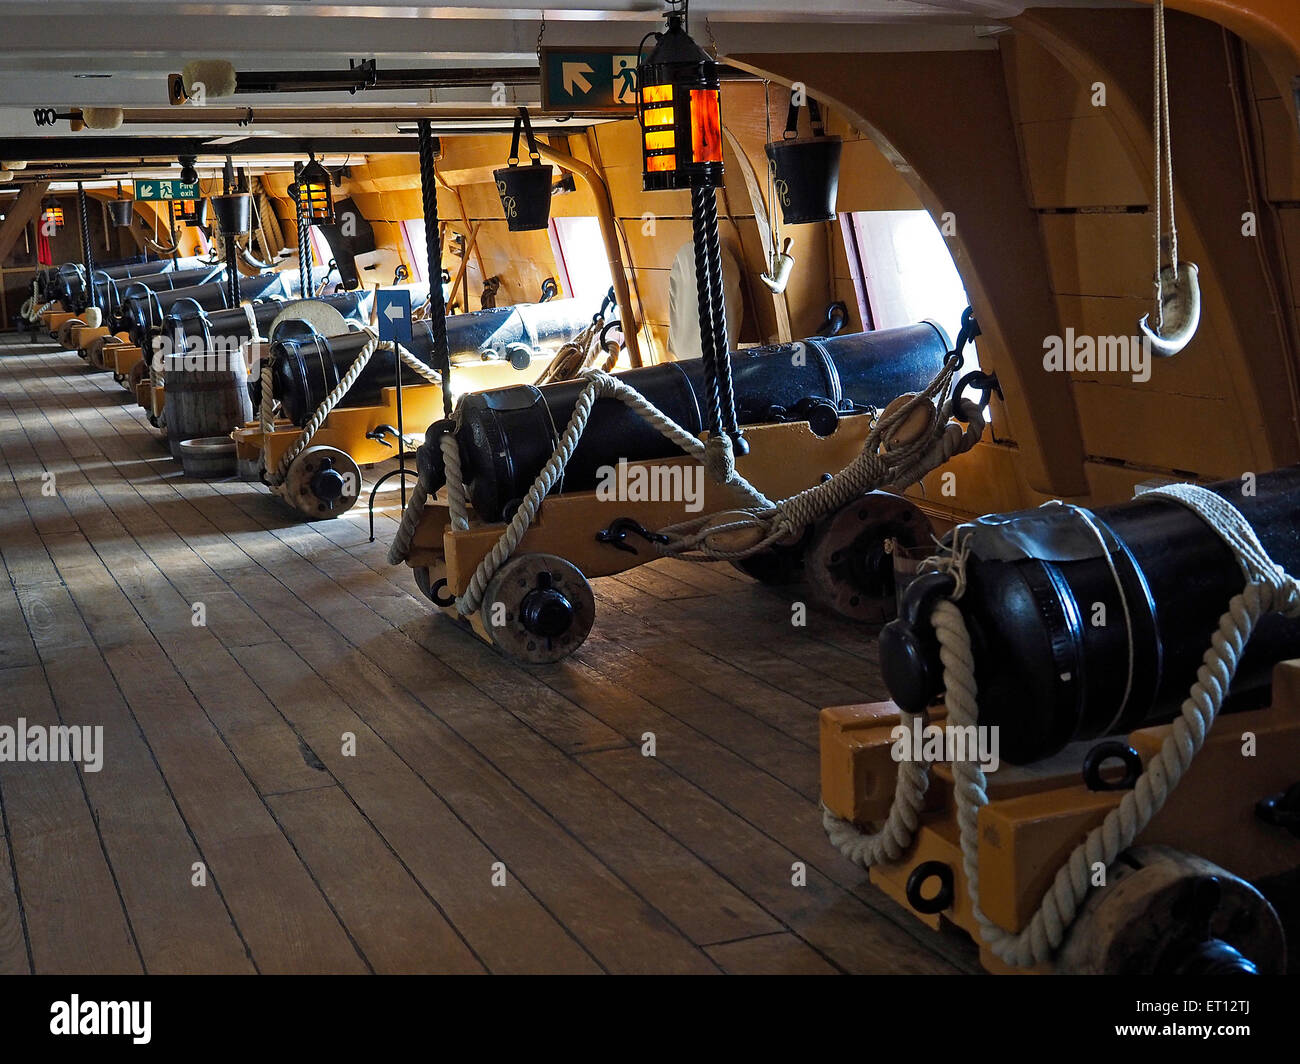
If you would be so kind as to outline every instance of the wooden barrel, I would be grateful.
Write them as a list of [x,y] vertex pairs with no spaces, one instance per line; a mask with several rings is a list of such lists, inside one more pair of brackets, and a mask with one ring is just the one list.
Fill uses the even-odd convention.
[[170,355],[164,359],[165,382],[165,419],[171,452],[178,460],[181,456],[181,442],[190,439],[225,436],[252,419],[253,414],[246,367],[240,352],[233,352],[228,356],[222,354],[190,356]]

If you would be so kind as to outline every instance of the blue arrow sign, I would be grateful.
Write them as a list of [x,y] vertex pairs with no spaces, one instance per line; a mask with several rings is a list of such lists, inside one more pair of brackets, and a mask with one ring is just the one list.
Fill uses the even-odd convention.
[[379,337],[380,341],[392,341],[407,345],[412,342],[412,332],[410,290],[406,289],[379,289],[376,294]]

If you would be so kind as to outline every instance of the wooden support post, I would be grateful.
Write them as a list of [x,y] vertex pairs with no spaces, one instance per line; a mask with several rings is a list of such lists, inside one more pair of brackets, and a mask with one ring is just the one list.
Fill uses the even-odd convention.
[[7,259],[29,222],[39,213],[41,202],[50,187],[48,181],[25,185],[0,226],[0,261]]
[[[597,217],[605,247],[612,281],[618,306],[627,314],[632,314],[632,302],[615,222],[612,201],[606,182],[593,167],[553,148],[540,139],[536,145],[542,157],[581,178],[588,184],[596,201]],[[631,367],[639,367],[643,364],[636,329],[624,322],[623,332]]]
[[[455,196],[462,220],[467,232],[471,229],[471,224],[461,195],[458,189],[454,188],[439,176],[439,183]],[[481,252],[475,243],[473,251],[479,268],[481,280],[487,280],[487,275]],[[466,283],[466,311],[469,311],[467,281]],[[469,255],[469,246],[467,237],[466,255]]]
[[452,282],[449,295],[449,302],[454,304],[457,292],[462,280],[465,280],[465,305],[467,313],[469,309],[468,294],[467,269],[471,253],[477,246],[477,238],[481,226],[481,222],[476,222],[471,225],[462,256],[462,260],[455,277]]

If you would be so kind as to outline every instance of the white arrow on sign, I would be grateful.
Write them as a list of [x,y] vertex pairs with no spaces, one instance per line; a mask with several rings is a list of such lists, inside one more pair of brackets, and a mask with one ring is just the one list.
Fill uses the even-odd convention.
[[562,67],[562,81],[565,92],[571,95],[585,94],[592,89],[592,84],[583,76],[594,72],[592,67],[586,63],[563,62]]
[[141,185],[141,193],[143,197],[148,197],[152,195],[154,191],[153,185],[148,184]]
[[401,320],[404,316],[404,313],[401,307],[397,304],[389,304],[384,311],[384,317],[391,321]]

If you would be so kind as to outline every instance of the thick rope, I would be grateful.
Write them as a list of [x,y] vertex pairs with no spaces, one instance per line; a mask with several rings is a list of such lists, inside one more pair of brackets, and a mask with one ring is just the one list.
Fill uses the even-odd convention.
[[261,384],[260,392],[259,413],[260,428],[264,438],[272,433],[274,429],[274,423],[273,372],[271,358],[264,359],[260,374]]
[[1162,266],[1164,255],[1163,209],[1167,199],[1169,214],[1169,250],[1174,280],[1176,285],[1179,264],[1177,227],[1175,213],[1173,163],[1172,158],[1164,0],[1153,0],[1154,22],[1153,95],[1154,106],[1153,135],[1155,162],[1154,180],[1155,192],[1154,231],[1156,270],[1156,312],[1157,332],[1164,327]]
[[173,243],[170,247],[162,244],[147,236],[144,236],[144,243],[149,250],[162,257],[174,256],[179,248],[179,241]]
[[430,383],[440,386],[444,383],[442,374],[426,364],[406,349],[398,345],[397,351],[402,362]]
[[437,153],[429,119],[420,119],[417,125],[423,215],[425,228],[430,333],[433,341],[433,357],[435,364],[446,368],[442,379],[444,416],[450,417],[452,413],[450,351],[446,327],[446,309],[441,281],[442,273],[442,242],[438,206],[435,162]]
[[58,300],[50,300],[35,308],[35,302],[31,303],[33,308],[29,314],[25,315],[28,322],[34,324],[40,320],[43,314],[44,314],[58,304]]
[[253,342],[261,342],[264,338],[261,336],[254,307],[251,303],[240,303],[239,305],[245,315],[250,332],[249,340]]
[[724,432],[725,421],[722,409],[721,387],[718,375],[718,356],[710,295],[709,275],[710,269],[708,236],[705,230],[704,195],[713,191],[697,187],[692,189],[693,248],[696,277],[698,315],[700,328],[701,356],[708,421],[707,427],[712,436]]
[[[367,329],[370,339],[336,386],[326,397],[305,425],[298,439],[283,455],[274,472],[268,474],[268,481],[273,488],[282,484],[292,463],[309,445],[312,439],[330,413],[348,392],[379,346],[379,339]],[[263,370],[263,404],[267,395],[266,384],[268,370]]]
[[19,313],[19,317],[23,320],[29,323],[34,322],[33,312],[40,299],[40,287],[37,281],[33,280],[31,288],[31,295],[25,300],[20,309]]
[[448,488],[448,501],[452,528],[459,531],[469,530],[468,500],[465,493],[459,444],[454,432],[443,433],[440,444]]
[[295,196],[298,253],[299,259],[299,275],[300,297],[304,299],[313,298],[313,263],[309,231],[310,225],[304,213],[301,197]]
[[[1149,762],[1132,789],[1061,865],[1036,912],[1022,931],[1014,935],[992,922],[980,908],[978,854],[978,812],[988,802],[986,777],[977,760],[953,762],[954,793],[965,877],[982,938],[1002,961],[1020,968],[1050,962],[1091,888],[1092,869],[1099,863],[1108,867],[1132,843],[1163,806],[1201,748],[1228,693],[1244,649],[1261,618],[1273,610],[1300,617],[1300,581],[1273,562],[1240,512],[1222,497],[1196,485],[1180,484],[1150,492],[1187,506],[1199,515],[1233,550],[1247,580],[1243,591],[1233,597],[1221,618],[1188,695],[1159,753]],[[938,601],[930,618],[939,641],[949,722],[956,727],[975,726],[979,720],[975,667],[964,616],[952,600]],[[864,865],[893,859],[875,839],[826,811],[823,822],[839,850]],[[900,765],[899,781],[889,823],[906,825],[915,803],[912,783],[904,783],[904,765]],[[964,570],[964,557],[959,553],[947,566]],[[905,850],[916,829],[901,836]],[[955,598],[965,589],[961,580]]]
[[394,565],[400,564],[410,555],[410,546],[426,505],[429,493],[423,477],[418,477],[413,487],[393,542],[390,546],[388,554],[388,563]]
[[[710,525],[713,515],[704,515],[657,531],[670,539],[658,547],[661,553],[672,555],[697,554],[700,561],[742,560],[800,534],[809,525],[868,492],[883,487],[905,489],[956,455],[969,450],[981,438],[984,427],[983,415],[969,404],[962,410],[969,423],[965,428],[950,420],[952,409],[947,401],[941,408],[934,407],[934,397],[947,390],[960,363],[959,356],[952,358],[925,389],[888,417],[879,419],[868,434],[860,452],[849,465],[828,480],[789,497],[767,511],[749,511],[744,518],[724,525]],[[921,405],[928,407],[928,428],[912,443],[881,452],[881,445]],[[755,529],[759,536],[746,548],[735,550],[714,548],[710,542],[715,536],[742,529]]]
[[735,400],[723,285],[721,251],[717,207],[717,194],[713,188],[699,189],[706,249],[708,297],[711,327],[714,335],[713,344],[722,423],[721,431],[734,438],[739,432],[738,419],[735,407]]
[[89,224],[88,204],[83,182],[77,182],[78,211],[82,237],[85,272],[84,281],[86,287],[85,296],[89,306],[98,306],[93,279],[94,270],[93,245]]
[[[411,543],[428,501],[430,486],[421,475],[413,487],[393,541],[388,552],[388,564],[401,564],[409,556]],[[444,376],[398,345],[397,349],[402,361],[431,383],[442,386]],[[450,475],[453,470],[456,482],[461,484],[461,469],[458,448],[453,437],[444,436],[442,440],[443,456]],[[451,515],[453,527],[464,530],[469,528],[468,519],[462,490],[460,497],[460,512],[453,506]],[[449,456],[447,443],[450,439],[454,454]]]
[[[863,867],[897,862],[911,844],[919,825],[929,781],[929,766],[924,760],[908,760],[899,763],[895,793],[886,819],[876,832],[864,833],[850,821],[839,818],[823,805],[823,825],[831,841],[844,856]],[[925,725],[925,714],[916,715],[904,712],[901,716],[903,725],[909,729]]]
[[[559,349],[555,356],[534,382],[534,387],[559,381],[576,379],[584,369],[589,368],[599,348],[599,336],[605,324],[604,319],[598,315],[592,322]],[[606,363],[601,368],[607,371],[613,367]]]

